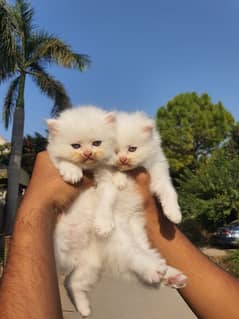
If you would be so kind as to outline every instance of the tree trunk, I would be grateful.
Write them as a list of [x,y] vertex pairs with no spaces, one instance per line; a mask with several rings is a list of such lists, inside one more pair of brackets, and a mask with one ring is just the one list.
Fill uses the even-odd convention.
[[16,212],[18,206],[19,198],[19,185],[21,168],[22,150],[23,146],[24,128],[24,98],[25,78],[25,74],[22,74],[20,79],[18,95],[13,121],[12,135],[11,144],[11,151],[8,169],[8,182],[6,204],[4,231],[5,234],[11,234],[13,228]]

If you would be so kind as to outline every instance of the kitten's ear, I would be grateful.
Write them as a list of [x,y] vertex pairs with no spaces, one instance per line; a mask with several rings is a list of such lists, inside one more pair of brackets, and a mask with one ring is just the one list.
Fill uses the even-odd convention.
[[105,121],[107,124],[111,124],[115,123],[116,119],[116,114],[114,112],[111,112],[107,113],[105,117]]
[[144,132],[151,136],[154,128],[154,123],[151,121],[147,123],[143,128],[143,132]]
[[54,135],[58,132],[59,126],[58,120],[54,119],[50,119],[46,120],[46,121],[48,128],[50,134]]

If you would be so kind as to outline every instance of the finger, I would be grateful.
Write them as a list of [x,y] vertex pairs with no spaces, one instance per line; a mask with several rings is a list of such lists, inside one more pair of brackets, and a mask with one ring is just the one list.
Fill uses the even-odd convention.
[[137,168],[128,172],[127,173],[127,174],[135,179],[136,183],[143,185],[148,185],[150,182],[150,176],[146,170],[146,169],[142,167],[138,167],[140,168]]

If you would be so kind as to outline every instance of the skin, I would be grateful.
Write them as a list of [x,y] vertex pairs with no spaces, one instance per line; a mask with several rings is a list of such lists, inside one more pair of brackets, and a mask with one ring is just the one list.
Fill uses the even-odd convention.
[[58,319],[63,318],[61,308],[58,286],[57,276],[53,251],[53,231],[60,211],[68,206],[78,194],[94,183],[92,178],[84,178],[83,182],[79,185],[73,186],[64,182],[56,170],[51,163],[47,153],[43,152],[38,155],[36,161],[32,177],[26,193],[18,210],[8,260],[0,289],[0,318],[9,319]]
[[184,274],[188,276],[188,282],[185,288],[178,290],[181,295],[198,318],[205,319],[223,319],[227,318],[234,319],[239,319],[239,309],[238,305],[239,297],[239,281],[220,268],[201,252],[181,233],[177,227],[173,224],[163,215],[161,207],[158,206],[149,191],[149,177],[145,172],[134,175],[136,181],[138,190],[141,194],[144,201],[147,225],[146,228],[148,236],[153,247],[157,248],[166,259],[169,264],[181,270]]
[[[73,186],[65,183],[51,163],[47,152],[38,154],[31,180],[18,212],[6,270],[0,288],[0,318],[9,319],[62,319],[62,315],[53,250],[53,234],[59,211],[67,207],[78,194],[94,184],[91,177],[85,178],[81,185]],[[153,246],[158,249],[167,260],[169,264],[182,270],[189,278],[187,287],[180,290],[181,295],[199,318],[208,319],[235,319],[239,318],[238,302],[239,298],[239,284],[237,280],[219,268],[190,243],[186,237],[169,221],[163,215],[161,209],[157,207],[154,199],[149,191],[149,176],[144,172],[138,170],[131,173],[136,182],[136,187],[142,196],[145,209],[147,224],[146,230]]]

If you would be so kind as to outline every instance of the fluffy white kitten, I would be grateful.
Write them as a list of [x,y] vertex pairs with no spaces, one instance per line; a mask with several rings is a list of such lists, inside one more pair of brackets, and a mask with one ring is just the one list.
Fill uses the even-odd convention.
[[[182,217],[179,205],[177,199],[177,194],[172,184],[169,172],[168,163],[161,147],[161,141],[160,136],[155,126],[154,121],[141,112],[129,113],[119,112],[117,115],[117,123],[116,127],[117,133],[117,148],[116,166],[121,171],[127,171],[140,166],[146,168],[150,175],[151,179],[151,192],[156,195],[160,201],[162,205],[164,213],[172,222],[179,223]],[[117,175],[122,188],[124,185],[124,176]]]
[[51,119],[47,120],[49,132],[48,145],[47,149],[53,162],[66,182],[76,183],[80,181],[83,175],[82,170],[84,169],[93,170],[101,165],[105,165],[108,160],[112,157],[113,148],[115,144],[115,133],[114,126],[115,118],[113,113],[108,113],[94,106],[83,106],[63,111],[57,119]]
[[[75,183],[79,182],[83,175],[83,169],[89,170],[93,172],[97,183],[97,188],[93,187],[85,191],[77,198],[68,211],[63,214],[56,227],[54,240],[55,244],[55,254],[58,268],[68,274],[78,267],[84,272],[82,264],[86,264],[91,261],[84,261],[84,257],[83,253],[85,249],[90,251],[90,247],[94,246],[95,241],[91,239],[93,232],[103,237],[107,235],[111,232],[113,226],[112,219],[113,204],[115,200],[116,188],[112,182],[112,174],[105,167],[108,162],[114,153],[115,139],[115,117],[113,113],[109,113],[93,106],[85,106],[67,110],[61,113],[58,118],[47,121],[49,131],[48,144],[47,150],[54,164],[66,182]],[[99,260],[95,271],[89,266],[89,283],[98,273],[97,269],[103,264]],[[97,260],[98,255],[101,259],[103,255],[99,249],[90,255],[93,259]],[[86,314],[88,310],[83,305],[77,308],[82,314]],[[100,214],[95,214],[96,208]],[[72,289],[68,289],[69,295]],[[78,254],[79,250],[83,254]]]
[[80,313],[84,316],[88,316],[91,312],[88,294],[94,286],[98,280],[102,271],[108,272],[128,278],[135,275],[144,282],[151,284],[159,284],[162,280],[165,285],[176,288],[184,287],[187,278],[178,270],[167,265],[166,262],[156,250],[152,249],[148,240],[145,229],[145,222],[144,211],[142,205],[142,200],[135,188],[135,184],[133,178],[127,178],[127,181],[123,189],[117,192],[114,198],[113,217],[114,215],[114,228],[108,237],[102,237],[95,233],[94,228],[94,220],[96,215],[102,213],[97,209],[98,198],[93,187],[83,192],[74,203],[67,213],[63,215],[59,223],[56,228],[56,256],[58,262],[67,275],[65,281],[65,287],[72,302]]
[[[124,275],[135,274],[144,281],[150,283],[159,283],[163,276],[165,284],[177,288],[185,285],[186,277],[179,271],[166,265],[165,261],[156,250],[151,249],[144,227],[145,221],[141,198],[135,188],[134,181],[130,178],[126,178],[122,189],[120,178],[125,175],[116,173],[109,168],[105,169],[105,165],[111,158],[116,145],[114,127],[114,116],[94,107],[83,107],[63,112],[57,120],[48,120],[49,132],[49,141],[48,150],[53,161],[65,180],[71,182],[78,182],[82,176],[82,168],[93,170],[97,181],[97,188],[92,187],[82,192],[69,209],[61,218],[56,227],[55,236],[55,253],[58,266],[67,274],[65,286],[72,301],[83,316],[88,316],[90,312],[88,293],[98,279],[102,269]],[[113,180],[121,189],[117,190],[112,181]]]
[[101,213],[97,215],[94,221],[94,226],[99,235],[106,236],[111,231],[113,226],[112,219],[112,207],[114,200],[115,185],[112,182],[112,177],[108,170],[104,168],[111,159],[114,153],[115,141],[115,113],[107,112],[95,106],[82,106],[75,108],[66,110],[61,113],[57,119],[51,119],[47,120],[49,133],[47,150],[54,164],[59,171],[64,180],[73,184],[79,182],[83,175],[83,169],[89,170],[94,172],[95,179],[98,185],[97,190],[97,195],[99,199],[98,204],[98,208]]

